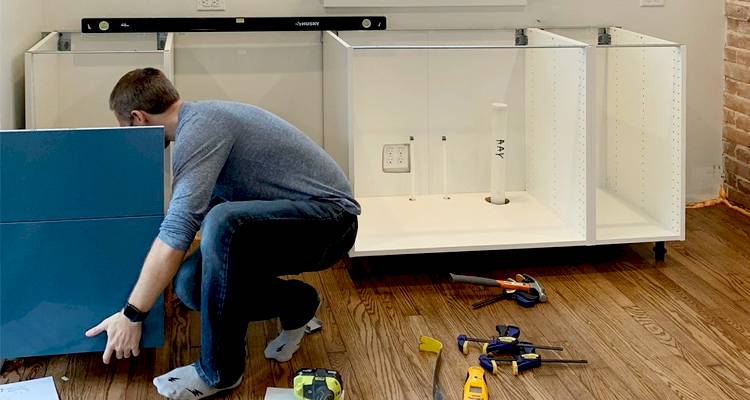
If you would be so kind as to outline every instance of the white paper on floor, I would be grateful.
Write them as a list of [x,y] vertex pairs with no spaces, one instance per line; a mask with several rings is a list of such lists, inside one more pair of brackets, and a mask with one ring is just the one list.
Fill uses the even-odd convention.
[[293,389],[285,389],[270,387],[268,387],[265,395],[264,400],[295,400],[294,393]]
[[0,400],[59,400],[54,381],[52,377],[46,377],[38,379],[8,384],[0,385]]

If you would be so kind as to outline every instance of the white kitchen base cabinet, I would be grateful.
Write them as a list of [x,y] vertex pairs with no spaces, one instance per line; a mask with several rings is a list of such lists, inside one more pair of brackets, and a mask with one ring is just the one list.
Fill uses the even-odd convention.
[[[363,208],[358,238],[350,254],[354,257],[384,255],[571,246],[658,241],[657,256],[665,240],[684,240],[684,46],[610,27],[611,45],[598,45],[598,30],[552,31],[533,28],[520,32],[496,30],[440,31],[326,32],[324,38],[324,147],[344,169]],[[501,181],[508,204],[490,204],[486,199],[497,190],[491,164],[502,157],[505,181]],[[508,112],[499,129],[492,116],[500,107]]]

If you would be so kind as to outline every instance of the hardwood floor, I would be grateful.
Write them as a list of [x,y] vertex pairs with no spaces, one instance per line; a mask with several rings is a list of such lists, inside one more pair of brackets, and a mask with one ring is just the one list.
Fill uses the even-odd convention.
[[[476,363],[479,352],[475,346],[468,357],[457,350],[454,339],[460,332],[476,337],[491,336],[497,323],[520,325],[523,340],[566,347],[559,357],[589,359],[589,365],[547,365],[514,378],[506,366],[498,376],[487,376],[491,399],[598,399],[750,399],[750,219],[723,206],[687,211],[687,242],[667,243],[667,262],[655,264],[650,244],[582,248],[376,258],[350,267],[342,263],[324,272],[304,274],[303,279],[318,288],[324,301],[319,315],[325,323],[322,332],[308,336],[293,360],[285,365],[268,361],[261,356],[266,343],[276,335],[276,322],[251,323],[248,330],[248,365],[242,385],[222,399],[262,399],[267,386],[289,387],[293,373],[302,366],[335,368],[343,374],[348,399],[431,399],[431,380],[435,356],[417,351],[418,337],[425,333],[443,342],[441,384],[448,399],[460,399],[467,367]],[[167,347],[157,351],[144,351],[138,359],[103,365],[99,354],[32,358],[8,362],[0,378],[0,384],[53,375],[61,399],[159,399],[151,383],[153,376],[193,361],[199,355],[198,316],[171,303],[167,308]],[[550,302],[526,310],[507,300],[475,311],[470,305],[497,292],[493,289],[448,283],[447,272],[460,272],[505,278],[521,271],[536,277],[546,286]]]

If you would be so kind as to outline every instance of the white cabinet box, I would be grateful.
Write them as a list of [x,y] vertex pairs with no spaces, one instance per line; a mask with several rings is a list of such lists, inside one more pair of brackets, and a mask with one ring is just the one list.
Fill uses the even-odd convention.
[[[25,54],[26,112],[26,129],[33,129],[103,127],[117,126],[117,122],[109,107],[109,96],[116,83],[126,73],[137,68],[153,67],[162,70],[169,79],[174,81],[174,37],[172,33],[159,37],[152,33],[90,34],[51,32]],[[164,189],[165,210],[171,194],[171,174],[170,151],[165,153]]]
[[[587,191],[587,56],[590,48],[586,44],[538,29],[527,29],[528,45],[515,46],[515,31],[405,31],[326,33],[324,40],[324,145],[349,175],[356,197],[363,207],[358,238],[351,255],[357,256],[580,245],[587,243],[588,210]],[[506,103],[508,108],[507,140],[504,144],[508,204],[498,206],[485,201],[490,191],[490,163],[496,149],[491,132],[492,103]],[[409,145],[409,173],[391,173],[385,171],[392,144]]]
[[[594,126],[592,143],[595,147],[594,169],[595,229],[590,241],[597,244],[685,240],[685,160],[686,50],[685,46],[619,28],[611,27],[603,31],[599,29],[561,29],[554,32],[586,42],[594,46],[591,69],[595,77],[593,82],[595,97],[594,108],[589,114]],[[600,41],[600,34],[606,34],[608,40]]]
[[[109,34],[103,35],[53,32],[49,34],[26,53],[26,129],[101,127],[118,125],[108,105],[110,92],[121,76],[135,68],[152,67],[160,69],[173,81],[174,75],[173,35],[168,33],[163,49],[158,49],[157,34]],[[60,50],[60,40],[68,47]]]
[[[584,29],[559,31],[525,29],[527,44],[516,45],[514,31],[406,31],[326,33],[324,40],[324,145],[349,176],[357,199],[363,206],[358,239],[350,255],[355,256],[548,247],[684,239],[684,47],[612,27],[612,45],[597,46],[597,30]],[[492,160],[494,156],[493,103],[507,103],[507,134],[503,146],[508,204],[498,206],[485,201],[491,190]]]

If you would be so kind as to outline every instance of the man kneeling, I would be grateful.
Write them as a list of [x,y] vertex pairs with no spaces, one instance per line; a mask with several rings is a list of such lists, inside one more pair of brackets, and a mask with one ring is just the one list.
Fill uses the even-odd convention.
[[[306,323],[314,316],[320,300],[314,287],[297,280],[283,280],[280,276],[325,269],[342,257],[354,244],[360,207],[354,199],[347,178],[327,153],[295,127],[268,111],[249,105],[221,101],[183,102],[172,84],[160,70],[148,68],[132,71],[123,76],[112,91],[109,104],[121,126],[165,126],[166,144],[173,141],[173,193],[167,214],[142,268],[140,276],[124,308],[88,331],[86,336],[94,336],[106,331],[108,340],[102,361],[109,363],[112,352],[119,359],[138,355],[142,320],[173,278],[176,295],[186,306],[201,313],[201,355],[198,361],[153,379],[159,393],[171,399],[199,399],[239,385],[245,369],[245,336],[248,322],[279,317],[283,332],[266,347],[265,356],[283,362],[290,360],[300,343]],[[186,258],[186,252],[201,228],[201,248]]]

